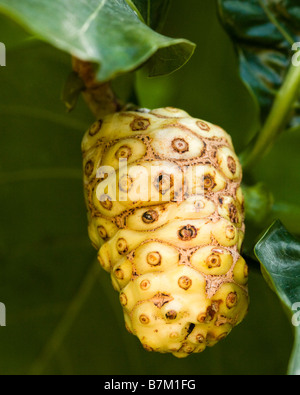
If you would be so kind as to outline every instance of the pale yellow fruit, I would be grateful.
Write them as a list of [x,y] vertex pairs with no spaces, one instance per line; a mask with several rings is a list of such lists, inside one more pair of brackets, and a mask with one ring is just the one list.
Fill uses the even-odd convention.
[[120,293],[120,302],[124,310],[125,324],[129,332],[137,336],[146,350],[173,354],[180,358],[203,351],[208,346],[212,346],[228,335],[232,328],[242,321],[248,311],[248,268],[240,254],[244,236],[244,201],[241,186],[242,168],[234,151],[231,138],[223,129],[208,122],[190,117],[186,112],[170,107],[161,109],[120,112],[95,122],[87,132],[83,140],[85,198],[88,210],[89,232],[92,243],[99,252],[98,259],[103,268],[110,273],[114,289]]

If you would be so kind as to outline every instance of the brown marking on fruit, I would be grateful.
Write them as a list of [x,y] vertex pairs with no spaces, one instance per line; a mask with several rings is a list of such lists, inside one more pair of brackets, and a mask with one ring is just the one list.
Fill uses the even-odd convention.
[[142,218],[143,222],[147,224],[151,224],[157,221],[159,217],[158,213],[154,210],[149,210],[143,214]]
[[117,151],[115,155],[116,159],[129,159],[132,155],[132,150],[129,146],[125,145],[123,146],[121,146]]
[[228,321],[227,317],[223,315],[219,315],[216,320],[215,325],[217,327],[224,325],[228,322]]
[[141,118],[135,118],[133,122],[130,125],[130,126],[133,131],[143,131],[147,129],[150,125],[150,120],[145,118]]
[[171,310],[167,312],[166,315],[165,315],[167,319],[171,320],[175,320],[177,317],[177,312],[175,310]]
[[187,290],[191,287],[192,283],[192,281],[189,277],[185,276],[183,276],[179,278],[178,283],[179,287],[185,290]]
[[123,293],[121,293],[119,297],[121,305],[124,306],[126,306],[128,302],[127,296]]
[[210,307],[209,305],[206,310],[206,313],[200,313],[197,318],[198,322],[203,323],[207,322],[211,322],[214,318],[219,309],[219,302],[213,301]]
[[105,171],[100,171],[102,172],[97,173],[97,177],[99,181],[100,182],[101,182],[107,179],[109,175],[110,174],[103,172]]
[[192,345],[188,343],[183,343],[182,347],[180,348],[179,352],[189,354],[193,353],[193,352],[195,349],[196,348]]
[[206,123],[202,121],[197,121],[196,123],[197,125],[201,130],[209,132],[211,130],[209,125]]
[[144,314],[140,315],[139,319],[142,324],[145,325],[149,324],[150,322],[150,320],[148,316]]
[[102,126],[103,122],[102,120],[99,120],[93,124],[89,130],[89,135],[93,137],[94,136],[99,132]]
[[172,175],[162,172],[157,178],[154,183],[154,185],[161,195],[165,195],[174,185],[174,175]]
[[119,240],[118,238],[117,245],[117,249],[119,253],[119,254],[124,255],[128,252],[128,247],[127,242],[124,238],[120,238]]
[[157,266],[161,265],[162,259],[162,258],[159,252],[150,252],[147,256],[147,263],[151,266]]
[[196,339],[197,343],[203,344],[204,342],[205,344],[205,337],[201,334],[197,334]]
[[190,225],[187,225],[185,226],[179,230],[178,235],[179,239],[180,239],[183,241],[189,241],[196,237],[197,237],[197,230],[194,226]]
[[151,284],[149,280],[144,280],[140,283],[140,287],[143,291],[144,290],[150,289],[149,288]]
[[172,141],[172,147],[174,150],[175,151],[181,154],[183,154],[189,151],[189,145],[185,140],[181,138],[177,138]]
[[102,195],[100,198],[100,203],[104,209],[108,210],[108,211],[112,210],[113,204],[112,200],[111,199],[108,195]]
[[168,294],[160,293],[160,292],[155,295],[154,296],[151,300],[155,306],[159,308],[160,309],[166,304],[174,300],[175,299]]
[[133,181],[133,180],[130,176],[126,175],[124,175],[119,182],[119,189],[123,192],[129,192],[132,187]]
[[106,230],[104,226],[98,226],[98,228],[97,229],[99,234],[102,239],[106,240],[108,237],[108,235]]
[[226,305],[228,309],[230,309],[236,306],[238,301],[238,297],[236,292],[233,292],[229,293],[226,299]]
[[143,344],[143,348],[148,352],[153,352],[154,351],[153,348],[152,348],[146,344]]
[[225,230],[225,234],[227,239],[232,240],[235,238],[236,234],[236,230],[234,226],[227,226]]
[[215,181],[215,178],[210,174],[206,174],[204,177],[204,190],[206,191],[211,190],[217,185]]
[[233,157],[229,156],[228,156],[227,160],[227,164],[228,168],[233,175],[235,174],[237,169],[237,165],[235,159]]
[[124,273],[122,269],[121,268],[117,268],[114,273],[116,278],[120,279],[118,280],[123,280],[124,278]]
[[238,211],[235,205],[231,203],[231,204],[228,205],[229,217],[232,223],[236,223],[235,224],[239,222],[238,213]]
[[209,269],[219,267],[221,266],[221,260],[220,256],[215,254],[211,254],[211,255],[207,257],[206,262],[207,265]]
[[88,177],[90,177],[92,174],[94,170],[94,164],[92,160],[90,160],[86,163],[85,168],[85,175]]
[[222,340],[226,338],[228,334],[229,333],[226,332],[222,333],[222,334],[218,336],[216,340],[218,341]]

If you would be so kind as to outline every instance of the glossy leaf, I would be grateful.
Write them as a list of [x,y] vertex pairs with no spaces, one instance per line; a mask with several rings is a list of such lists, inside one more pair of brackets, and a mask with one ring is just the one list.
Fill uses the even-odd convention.
[[[163,73],[171,73],[186,63],[191,56],[195,48],[194,44],[187,40],[170,38],[157,33],[140,20],[136,12],[128,4],[125,0],[89,0],[58,0],[54,1],[42,0],[0,0],[0,9],[18,21],[41,39],[83,60],[92,61],[99,64],[98,79],[102,81],[111,79],[120,74],[131,71],[141,66],[151,58],[153,64],[163,61],[163,66],[152,67],[151,76]],[[152,24],[156,18],[151,15],[149,15]],[[167,56],[161,56],[166,50]]]
[[295,327],[296,339],[294,349],[290,363],[289,370],[289,374],[300,375],[300,323],[298,310],[300,310],[300,241],[294,238],[284,227],[280,221],[276,221],[257,244],[255,248],[256,255],[262,264],[264,269],[264,274],[274,290],[287,310],[292,323]]
[[[273,1],[257,0],[219,0],[219,4],[220,16],[223,24],[230,35],[235,45],[239,57],[241,77],[252,94],[258,102],[261,112],[261,118],[263,122],[267,116],[274,101],[275,96],[282,83],[288,69],[291,63],[292,49],[295,42],[300,41],[300,16],[298,2],[295,0]],[[294,115],[294,123],[296,123],[299,115],[299,110],[295,110]]]

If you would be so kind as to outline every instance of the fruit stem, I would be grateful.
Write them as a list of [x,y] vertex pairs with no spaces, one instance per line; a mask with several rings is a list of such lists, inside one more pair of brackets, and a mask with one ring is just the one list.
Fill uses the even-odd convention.
[[85,100],[89,106],[92,112],[97,119],[103,118],[105,116],[113,113],[119,111],[121,106],[112,89],[110,82],[106,82],[102,83],[97,81],[96,76],[96,70],[94,64],[90,62],[86,62],[74,57],[73,56],[72,62],[73,66],[73,70],[77,73],[79,77],[83,82],[85,87],[83,91],[83,96]]
[[271,147],[275,140],[285,128],[289,119],[295,103],[299,96],[300,90],[300,67],[292,64],[281,88],[278,92],[274,103],[270,113],[261,131],[254,142],[242,154],[240,158],[243,168],[247,169],[256,164]]

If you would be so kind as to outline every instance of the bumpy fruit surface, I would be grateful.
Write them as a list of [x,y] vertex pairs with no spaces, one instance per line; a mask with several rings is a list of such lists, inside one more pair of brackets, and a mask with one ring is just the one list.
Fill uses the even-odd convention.
[[126,329],[138,337],[146,350],[173,354],[178,357],[184,357],[192,353],[202,352],[206,346],[212,346],[227,336],[231,329],[242,321],[248,310],[248,293],[247,289],[248,271],[246,263],[240,255],[244,234],[243,194],[240,187],[242,170],[233,148],[230,136],[220,127],[191,117],[184,111],[172,108],[165,108],[151,111],[147,110],[121,112],[108,116],[92,125],[83,139],[85,197],[88,209],[89,234],[93,244],[99,251],[98,258],[103,268],[111,274],[113,286],[120,294],[120,301],[124,311]]

